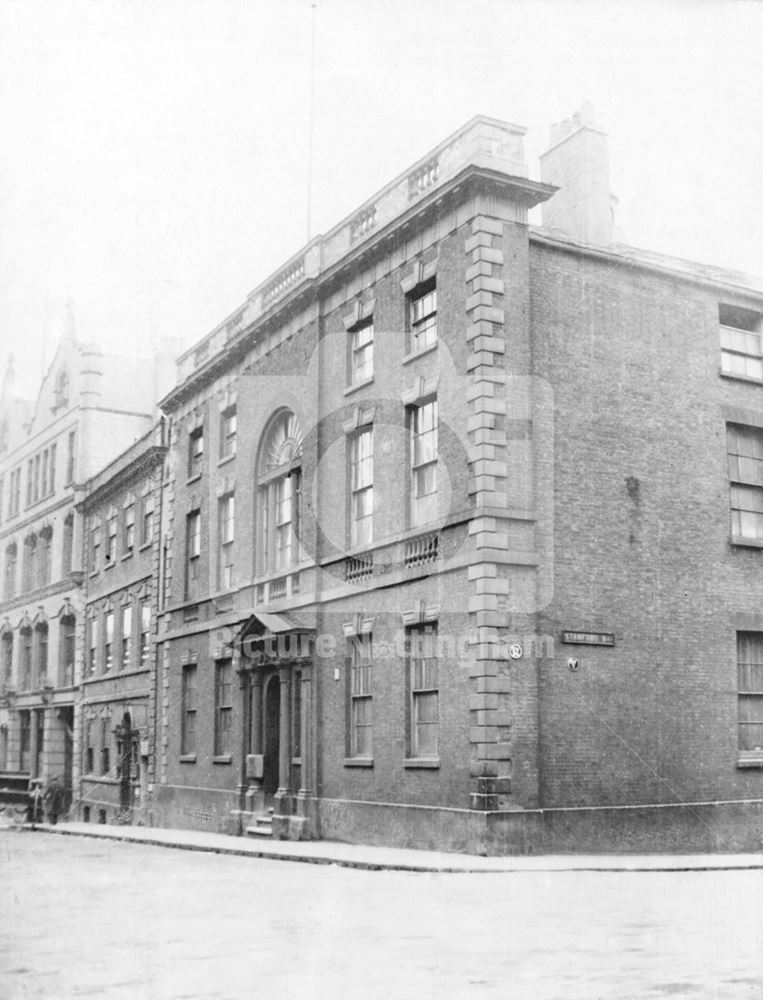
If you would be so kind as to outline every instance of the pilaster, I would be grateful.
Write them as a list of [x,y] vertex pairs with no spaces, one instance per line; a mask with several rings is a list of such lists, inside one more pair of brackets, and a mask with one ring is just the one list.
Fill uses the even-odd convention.
[[[469,706],[470,773],[471,777],[470,807],[485,811],[536,805],[538,788],[514,786],[515,754],[521,742],[523,755],[528,753],[527,733],[518,737],[517,720],[527,716],[524,703],[527,677],[518,685],[515,670],[531,671],[535,683],[535,662],[510,660],[506,638],[521,618],[524,629],[534,602],[537,560],[532,509],[533,481],[532,405],[528,303],[527,228],[485,214],[475,217],[465,243],[467,338],[471,351],[467,361],[469,491],[476,511],[468,529],[473,547],[473,562],[469,569],[471,591],[468,606],[473,657]],[[522,760],[522,774],[536,773],[536,760],[529,766]]]

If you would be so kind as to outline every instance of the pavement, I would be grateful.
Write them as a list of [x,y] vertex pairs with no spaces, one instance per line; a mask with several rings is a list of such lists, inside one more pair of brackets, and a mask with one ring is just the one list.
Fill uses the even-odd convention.
[[558,855],[487,857],[475,855],[363,845],[326,841],[283,841],[231,836],[200,831],[121,825],[104,825],[61,821],[57,825],[35,823],[34,830],[52,834],[98,838],[195,851],[370,870],[455,873],[580,872],[669,872],[750,870],[763,869],[763,854],[619,855]]

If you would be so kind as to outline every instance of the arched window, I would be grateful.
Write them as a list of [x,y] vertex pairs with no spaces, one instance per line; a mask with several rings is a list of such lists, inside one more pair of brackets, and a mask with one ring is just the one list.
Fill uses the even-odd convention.
[[34,652],[36,680],[37,686],[40,688],[46,685],[48,678],[48,625],[46,621],[41,621],[36,624],[34,631]]
[[23,691],[31,690],[32,684],[33,642],[33,631],[30,625],[27,624],[20,629],[20,642],[21,640],[20,653],[19,688]]
[[257,570],[261,573],[285,571],[298,561],[298,544],[302,449],[302,432],[294,412],[284,409],[275,414],[264,434],[261,444],[257,470],[258,502],[258,537]]
[[38,548],[38,573],[36,585],[42,587],[50,583],[51,579],[52,545],[53,528],[47,524],[40,532]]
[[1,657],[0,670],[0,681],[4,684],[8,684],[12,682],[13,667],[13,647],[14,637],[12,629],[6,625],[3,629],[0,638],[0,653]]
[[6,599],[10,599],[14,597],[16,593],[17,552],[17,546],[15,542],[11,542],[6,548],[5,557],[5,568],[4,595]]
[[37,567],[38,559],[38,542],[36,534],[31,534],[26,539],[24,543],[24,558],[23,569],[22,590],[26,592],[36,588],[38,581]]
[[68,613],[60,619],[59,646],[59,684],[64,687],[73,685],[74,681],[75,651],[76,619],[73,613]]
[[73,514],[68,514],[64,521],[63,532],[62,570],[61,577],[64,580],[72,570],[73,542],[74,525]]

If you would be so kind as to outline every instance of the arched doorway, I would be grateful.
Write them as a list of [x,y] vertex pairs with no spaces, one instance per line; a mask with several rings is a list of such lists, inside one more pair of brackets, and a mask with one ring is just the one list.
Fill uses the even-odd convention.
[[273,797],[279,786],[279,754],[280,732],[280,682],[277,674],[273,674],[267,682],[265,691],[264,736],[263,791],[267,797]]

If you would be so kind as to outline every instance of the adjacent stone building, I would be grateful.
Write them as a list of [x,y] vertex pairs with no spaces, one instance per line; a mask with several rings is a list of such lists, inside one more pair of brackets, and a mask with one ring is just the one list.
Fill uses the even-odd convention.
[[0,603],[1,696],[0,701],[0,769],[43,779],[59,776],[65,788],[67,807],[79,792],[75,784],[77,721],[82,646],[78,639],[84,614],[82,517],[76,506],[84,481],[151,426],[156,388],[145,376],[145,361],[109,355],[77,340],[71,310],[68,306],[60,343],[41,385],[37,400],[26,401],[17,397],[10,363],[0,402],[0,555],[3,567],[3,588]]

